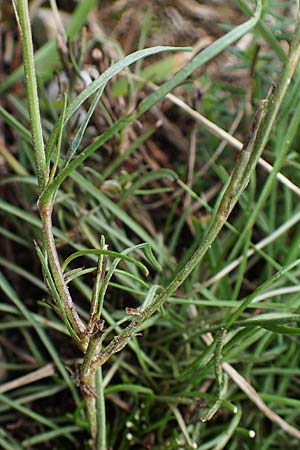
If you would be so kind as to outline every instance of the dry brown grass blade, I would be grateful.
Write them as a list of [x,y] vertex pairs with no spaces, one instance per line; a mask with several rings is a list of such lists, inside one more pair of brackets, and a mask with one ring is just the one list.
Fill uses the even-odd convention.
[[53,364],[49,363],[43,367],[32,372],[26,375],[20,377],[11,381],[5,383],[0,386],[0,394],[2,394],[26,385],[30,384],[39,380],[53,376],[55,372]]
[[225,371],[236,384],[269,420],[278,425],[280,428],[291,436],[300,439],[300,431],[294,427],[289,424],[283,419],[268,407],[256,391],[239,373],[234,367],[227,363],[223,363],[222,366]]

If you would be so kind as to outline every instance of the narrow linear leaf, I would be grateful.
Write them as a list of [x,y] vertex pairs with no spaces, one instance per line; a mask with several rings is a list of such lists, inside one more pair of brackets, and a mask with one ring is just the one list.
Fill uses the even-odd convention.
[[[61,115],[58,122],[58,126],[57,141],[55,138],[54,142],[50,135],[50,137],[45,148],[47,164],[49,166],[52,153],[54,153],[53,157],[53,164],[50,175],[49,180],[49,184],[53,180],[58,164],[61,151],[61,146],[63,130],[65,116],[67,105],[67,95],[64,96],[63,109]],[[54,152],[53,151],[56,142],[56,151]]]
[[[100,91],[99,100],[108,82],[115,76],[129,66],[140,59],[166,51],[190,51],[190,48],[182,47],[177,47],[157,46],[137,51],[125,57],[110,67],[97,79],[87,86],[68,107],[65,116],[64,124],[66,124],[82,104],[91,96],[96,92]],[[59,122],[54,126],[49,139],[52,143],[55,142],[58,134],[59,126]]]
[[[277,54],[281,61],[285,62],[287,58],[287,56],[285,52],[270,29],[264,24],[262,20],[258,20],[257,28],[263,37],[268,43],[270,46]],[[244,0],[235,0],[235,2],[240,8],[248,17],[252,15],[252,11]]]
[[91,255],[104,255],[108,256],[129,262],[140,268],[145,274],[146,276],[149,273],[147,267],[143,264],[135,259],[126,255],[126,254],[116,252],[108,250],[100,249],[86,249],[88,250],[84,250],[76,252],[71,255],[63,262],[62,266],[62,270],[64,271],[70,262],[77,258],[84,256]]
[[99,88],[99,89],[94,98],[85,118],[77,132],[67,152],[63,166],[63,167],[67,166],[69,162],[76,153],[77,152],[89,122],[92,115],[101,97],[105,87],[105,85],[104,85]]
[[243,312],[258,295],[266,290],[285,274],[292,270],[292,269],[300,264],[300,258],[290,264],[284,267],[277,272],[269,279],[268,279],[263,283],[251,294],[247,297],[235,311],[234,310],[225,322],[223,326],[227,329],[234,324],[234,323]]
[[56,311],[63,321],[70,335],[74,340],[75,342],[79,342],[78,338],[71,325],[66,314],[66,312],[58,292],[54,281],[51,273],[49,269],[47,261],[42,251],[35,241],[34,242],[35,248],[41,264],[44,277],[48,288],[51,295],[55,303],[55,307]]
[[57,430],[42,433],[34,436],[30,438],[26,439],[22,442],[22,447],[26,448],[31,446],[34,445],[47,442],[47,443],[51,440],[63,435],[67,433],[72,433],[83,430],[77,426],[71,425],[69,426],[61,427]]
[[90,267],[90,268],[83,269],[85,268],[76,268],[69,271],[64,274],[65,282],[68,284],[73,280],[76,278],[80,277],[89,273],[91,273],[95,272],[96,268],[97,267]]
[[153,396],[154,394],[152,389],[142,386],[134,384],[118,384],[113,386],[105,388],[105,394],[107,395],[119,392],[125,392],[123,391],[133,394],[141,394],[149,396]]
[[300,322],[300,314],[284,313],[275,313],[271,313],[261,314],[244,320],[240,320],[235,322],[235,326],[242,326],[246,327],[251,326],[261,326],[290,323],[293,322]]
[[149,173],[144,174],[144,175],[133,183],[132,184],[126,191],[122,197],[120,204],[121,207],[131,195],[138,189],[142,186],[153,181],[162,179],[163,178],[167,178],[172,181],[177,180],[178,176],[175,172],[169,169],[161,169],[153,171]]
[[16,410],[28,417],[29,417],[38,423],[40,423],[52,429],[58,429],[58,426],[51,420],[37,413],[22,405],[17,401],[12,399],[6,395],[0,394],[0,402],[3,403],[11,408]]
[[77,110],[85,100],[86,100],[97,91],[100,89],[104,89],[108,82],[115,76],[123,70],[137,61],[146,57],[154,55],[159,53],[168,51],[172,52],[187,51],[191,51],[192,48],[184,47],[158,46],[149,48],[137,51],[123,58],[119,61],[107,69],[98,79],[94,81],[85,89],[80,93],[77,97],[69,106],[67,110],[65,119],[65,123],[69,121],[72,116]]
[[216,339],[216,345],[214,355],[214,360],[215,374],[218,387],[220,392],[222,391],[224,376],[223,378],[222,359],[222,351],[224,344],[224,342],[226,331],[224,328],[221,328],[217,334]]
[[162,271],[162,267],[159,263],[158,261],[153,254],[151,246],[147,243],[146,243],[143,248],[143,251],[146,258],[153,268],[159,271]]
[[299,336],[300,334],[300,328],[296,327],[292,327],[276,325],[263,325],[261,326],[267,330],[271,331],[274,333],[286,335]]
[[134,281],[146,289],[150,288],[149,287],[147,283],[143,280],[135,275],[120,269],[116,269],[115,272],[115,274],[120,276],[121,278],[125,278]]
[[30,131],[26,128],[11,114],[7,111],[1,106],[0,107],[0,116],[7,124],[11,126],[12,129],[17,131],[22,137],[22,138],[31,143],[31,135]]

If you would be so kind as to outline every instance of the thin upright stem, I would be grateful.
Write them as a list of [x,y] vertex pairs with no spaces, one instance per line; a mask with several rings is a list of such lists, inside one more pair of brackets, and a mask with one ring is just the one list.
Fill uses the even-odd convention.
[[255,170],[256,165],[270,136],[271,130],[275,122],[279,109],[287,90],[300,58],[300,24],[298,21],[287,61],[274,94],[274,87],[271,88],[267,99],[264,105],[259,110],[254,121],[254,125],[250,138],[239,154],[232,174],[227,187],[223,195],[216,215],[213,219],[210,227],[207,233],[201,241],[197,250],[183,268],[173,279],[170,283],[139,316],[133,321],[100,352],[95,358],[91,368],[94,372],[101,366],[115,353],[123,349],[139,329],[142,324],[160,307],[168,300],[169,296],[175,292],[199,263],[210,247],[215,240],[240,196],[246,187],[249,181],[251,173]]
[[34,56],[31,31],[30,20],[27,0],[17,0],[17,11],[22,43],[26,89],[28,102],[28,107],[31,125],[33,143],[39,188],[40,192],[45,188],[48,180],[48,173],[46,163],[45,151],[43,138],[38,96],[37,89],[36,75],[34,61]]
[[[64,278],[56,248],[55,242],[52,230],[52,208],[49,204],[49,206],[40,210],[40,214],[43,226],[44,243],[47,253],[52,275],[55,283],[55,285],[62,302],[68,318],[75,332],[79,338],[83,338],[85,331],[85,327],[76,310]],[[84,341],[82,341],[83,346],[84,348]]]
[[269,101],[265,101],[257,113],[250,138],[243,148],[238,156],[234,169],[226,189],[223,195],[216,215],[212,222],[208,231],[201,241],[198,248],[186,264],[167,286],[142,313],[141,315],[132,322],[117,336],[111,341],[103,351],[99,353],[90,368],[94,371],[108,360],[112,354],[120,351],[127,344],[129,340],[138,330],[141,325],[156,311],[164,304],[167,300],[182,284],[200,262],[215,240],[226,221],[230,213],[237,202],[242,190],[245,188],[250,176],[248,172],[248,166],[252,153],[256,148],[256,140],[264,115],[268,102]]
[[97,397],[96,401],[97,419],[96,446],[97,450],[107,450],[106,443],[106,417],[105,404],[104,389],[102,371],[101,366],[96,372],[95,376],[96,386]]

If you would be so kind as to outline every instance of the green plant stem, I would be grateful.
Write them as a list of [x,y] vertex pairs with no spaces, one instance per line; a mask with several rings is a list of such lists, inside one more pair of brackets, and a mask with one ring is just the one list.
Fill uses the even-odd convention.
[[207,233],[201,241],[197,250],[183,268],[173,279],[170,283],[154,300],[143,312],[143,313],[132,322],[101,351],[94,360],[92,367],[94,371],[101,366],[115,353],[123,349],[145,321],[167,301],[169,296],[175,292],[198,264],[211,246],[225,223],[229,215],[248,183],[251,174],[254,170],[264,148],[267,143],[279,109],[300,58],[300,24],[298,23],[296,28],[294,37],[286,64],[281,76],[279,83],[274,95],[271,88],[265,105],[259,110],[255,120],[252,134],[248,142],[244,146],[239,155],[227,187],[223,195],[217,212]]
[[97,450],[107,450],[106,443],[106,417],[105,404],[104,389],[102,371],[101,367],[97,369],[95,376],[96,382],[96,391],[98,396],[96,400],[97,420],[96,446]]
[[[247,217],[247,222],[244,227],[235,245],[234,249],[229,256],[229,260],[234,259],[242,245],[243,242],[245,242],[245,236],[251,229],[254,225],[259,212],[263,207],[271,193],[274,181],[282,166],[286,158],[288,152],[298,130],[299,125],[300,121],[300,95],[298,95],[298,103],[294,112],[292,116],[288,127],[284,136],[284,140],[281,147],[280,153],[277,158],[273,166],[273,170],[269,175],[263,188],[259,199],[254,208],[251,212],[249,217]],[[300,88],[300,84],[298,81],[298,85]]]
[[79,337],[83,337],[85,332],[85,327],[77,313],[64,278],[56,248],[55,242],[52,230],[52,208],[49,204],[49,206],[40,210],[40,215],[42,220],[43,228],[44,242],[48,257],[50,267],[57,291],[61,299],[68,318],[75,332]]
[[[90,433],[94,442],[95,449],[100,450],[107,450],[106,443],[106,420],[105,401],[103,380],[102,373],[102,369],[100,366],[96,372],[88,374],[82,385],[82,393],[85,401],[90,428]],[[82,378],[81,381],[83,383]]]
[[102,376],[102,370],[100,366],[96,372],[91,370],[92,359],[94,355],[95,351],[98,346],[100,338],[100,334],[96,332],[95,334],[90,337],[88,347],[81,367],[80,374],[81,390],[85,400],[91,435],[96,445],[97,450],[106,450],[106,444],[105,407],[104,390]]
[[94,354],[96,348],[98,344],[98,339],[94,339],[91,337],[89,341],[88,347],[82,364],[80,370],[80,374],[81,392],[84,398],[86,407],[90,430],[90,433],[94,442],[96,441],[97,431],[97,413],[98,415],[96,397],[99,393],[96,393],[96,372],[92,373],[90,369],[91,359]]
[[291,45],[289,55],[275,92],[270,101],[270,105],[267,111],[266,117],[262,127],[259,131],[259,144],[258,151],[253,153],[249,165],[250,172],[255,167],[269,138],[273,126],[274,126],[277,115],[294,73],[299,63],[300,55],[300,21],[298,20]]
[[[53,204],[50,198],[39,209],[43,227],[43,239],[47,257],[55,285],[55,289],[74,332],[79,338],[80,347],[84,352],[87,345],[87,350],[81,372],[82,391],[85,398],[92,437],[99,450],[105,450],[106,446],[105,431],[105,410],[101,368],[97,373],[90,371],[90,366],[101,335],[93,330],[93,334],[90,338],[88,346],[86,342],[88,338],[85,334],[86,329],[77,312],[67,286],[57,252],[53,234],[52,217]],[[20,28],[23,51],[25,78],[35,160],[36,164],[39,189],[40,193],[46,188],[49,178],[45,148],[43,139],[38,97],[31,31],[27,0],[18,0],[16,9],[16,13]],[[92,301],[92,313],[96,309],[100,288],[99,283],[102,273],[103,254],[99,256],[98,273],[95,290]],[[99,388],[100,395],[96,402],[95,394],[96,380]],[[58,160],[58,151],[54,162],[53,171],[54,176]],[[59,151],[61,138],[60,132],[57,145]],[[96,324],[92,322],[93,328],[96,328]],[[105,248],[104,243],[102,239],[102,247]]]
[[96,442],[97,430],[97,420],[96,397],[96,389],[95,378],[96,374],[94,372],[89,378],[81,391],[85,402],[88,419],[89,424],[90,434],[94,443]]
[[[90,315],[89,326],[86,328],[92,330],[94,326],[96,320],[100,319],[101,311],[98,317],[97,313],[99,309],[99,300],[100,296],[101,286],[104,280],[107,262],[107,257],[106,259],[104,254],[100,254],[98,260],[96,277],[94,285],[93,290],[90,309]],[[107,250],[107,246],[105,244],[105,240],[104,236],[101,236],[100,249],[103,250]]]
[[32,40],[28,4],[28,0],[18,0],[17,5],[18,21],[19,19],[21,37],[23,52],[25,80],[27,95],[32,134],[32,138],[36,164],[39,189],[41,191],[45,188],[48,180],[48,175],[46,165],[46,161],[40,114],[37,87]]
[[255,151],[257,134],[263,118],[266,105],[266,102],[258,111],[254,125],[252,134],[250,138],[239,154],[231,177],[224,193],[217,212],[206,235],[202,239],[197,250],[182,269],[145,310],[118,335],[106,347],[95,359],[92,365],[94,371],[108,360],[112,354],[119,352],[127,344],[129,340],[138,330],[141,325],[156,311],[166,302],[170,295],[176,291],[199,263],[202,259],[215,240],[236,203],[242,191],[241,186],[245,188],[250,176],[247,170],[252,151]]
[[[39,189],[41,191],[45,188],[49,178],[47,169],[45,149],[42,133],[41,119],[40,115],[34,59],[28,4],[28,0],[18,0],[17,5],[17,17],[20,27],[21,36],[23,51],[25,78],[30,118],[35,159],[36,164]],[[49,261],[49,263],[57,291],[61,299],[68,318],[75,332],[80,338],[84,336],[85,327],[77,313],[65,282],[63,274],[57,253],[52,230],[52,205],[50,200],[39,210],[43,225],[43,229],[44,243]]]

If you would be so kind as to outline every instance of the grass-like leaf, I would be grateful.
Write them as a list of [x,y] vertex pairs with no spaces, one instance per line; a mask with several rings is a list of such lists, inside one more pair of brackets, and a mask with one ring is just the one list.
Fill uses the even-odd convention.
[[135,259],[126,255],[126,254],[122,253],[118,253],[113,251],[101,249],[86,249],[88,250],[84,250],[76,252],[71,255],[63,262],[62,267],[63,272],[70,263],[72,261],[77,258],[84,256],[91,255],[104,255],[122,260],[133,264],[142,270],[145,274],[146,276],[149,273],[147,267],[143,264]]

